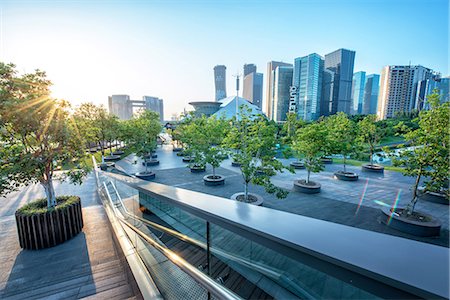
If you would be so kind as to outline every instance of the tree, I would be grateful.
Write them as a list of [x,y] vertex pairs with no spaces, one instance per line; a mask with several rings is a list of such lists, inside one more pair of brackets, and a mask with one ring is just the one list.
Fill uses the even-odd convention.
[[274,193],[279,198],[285,198],[288,192],[272,184],[270,180],[271,176],[275,175],[276,171],[281,171],[286,168],[278,160],[274,159],[277,140],[276,138],[277,128],[264,117],[260,115],[256,116],[250,114],[249,110],[246,110],[244,106],[241,106],[238,120],[233,119],[234,126],[230,130],[224,140],[224,145],[229,148],[236,150],[235,159],[240,165],[241,172],[244,182],[244,201],[248,202],[248,186],[250,182],[263,186],[268,193]]
[[346,114],[342,112],[337,113],[337,114],[330,116],[325,119],[325,123],[327,127],[328,135],[327,139],[329,142],[330,147],[330,151],[334,154],[339,154],[343,156],[344,173],[346,173],[346,160],[348,155],[354,154],[357,150],[357,146],[356,139],[358,134],[356,124],[352,120],[348,118]]
[[399,157],[394,157],[394,165],[404,167],[404,175],[409,176],[416,177],[413,187],[413,195],[411,201],[403,212],[408,216],[412,215],[418,199],[418,195],[417,190],[422,177],[426,177],[425,184],[425,191],[440,191],[448,181],[449,164],[450,156],[449,137],[450,103],[440,103],[440,97],[437,91],[427,97],[431,107],[429,111],[422,110],[419,114],[419,128],[411,131],[405,134],[405,138],[410,142],[410,147],[399,152]]
[[358,130],[359,134],[358,137],[358,141],[368,145],[370,154],[370,165],[373,165],[373,156],[375,152],[375,148],[381,140],[385,135],[385,132],[379,125],[376,121],[376,115],[368,115],[362,120],[358,124]]
[[45,72],[37,70],[33,73],[18,76],[13,64],[0,63],[0,155],[2,162],[0,169],[0,194],[3,195],[18,189],[24,184],[35,183],[40,183],[45,190],[48,208],[54,207],[57,203],[53,183],[55,166],[71,162],[79,167],[62,174],[59,179],[63,180],[67,178],[73,183],[81,184],[83,176],[88,172],[88,166],[84,163],[86,154],[84,136],[82,135],[84,128],[78,127],[70,113],[68,102],[50,97],[50,89],[51,83],[47,78]]
[[[146,157],[151,156],[151,155],[157,146],[156,140],[158,135],[161,131],[162,127],[159,121],[159,116],[156,112],[145,110],[138,115],[127,121],[126,122],[126,138],[127,146],[133,151],[140,157],[146,161]],[[148,168],[146,163],[145,166],[145,172],[148,173]]]
[[304,163],[307,173],[306,184],[310,184],[310,176],[311,172],[316,173],[322,171],[324,167],[321,161],[321,159],[327,151],[327,140],[328,134],[327,129],[324,122],[311,124],[298,130],[294,141],[293,142],[293,149],[299,153],[303,158]]
[[296,157],[298,162],[300,159],[300,154],[292,149],[292,146],[297,130],[306,125],[306,122],[298,118],[298,115],[295,113],[288,112],[286,121],[283,125],[281,132],[283,137],[282,142],[288,147],[283,150],[283,155],[287,158],[294,156]]

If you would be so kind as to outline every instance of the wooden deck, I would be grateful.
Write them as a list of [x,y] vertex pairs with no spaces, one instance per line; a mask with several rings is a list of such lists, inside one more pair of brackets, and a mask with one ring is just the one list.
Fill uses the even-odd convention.
[[85,297],[95,299],[143,299],[120,249],[115,243],[106,214],[102,206],[94,205],[83,209],[84,225],[83,231],[73,239],[55,247],[37,251],[23,250],[19,247],[14,216],[2,217],[0,221],[0,299],[34,299],[41,298],[64,299],[77,299]]

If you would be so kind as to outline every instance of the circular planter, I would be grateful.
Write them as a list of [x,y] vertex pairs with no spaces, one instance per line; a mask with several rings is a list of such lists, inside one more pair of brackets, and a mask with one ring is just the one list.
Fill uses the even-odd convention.
[[189,156],[186,156],[182,158],[182,161],[188,163],[194,160],[195,159]]
[[296,161],[292,162],[291,161],[290,166],[293,167],[295,169],[305,169],[304,163]]
[[357,181],[359,177],[357,173],[352,172],[336,171],[338,172],[334,172],[334,176],[339,180],[346,181]]
[[294,183],[294,190],[302,193],[311,194],[319,193],[321,191],[321,187],[320,183],[318,183],[311,181],[310,181],[307,185],[305,180],[295,180]]
[[258,206],[262,206],[264,200],[260,195],[252,193],[248,193],[248,201],[244,201],[244,197],[245,193],[241,192],[240,193],[236,193],[231,196],[230,199],[237,201],[254,205]]
[[141,172],[135,173],[135,176],[140,179],[146,180],[150,180],[155,178],[155,173],[150,171],[151,172]]
[[113,154],[113,155],[118,156],[122,155],[126,152],[119,150],[118,151],[114,151]]
[[97,148],[92,148],[88,150],[90,151],[88,152],[92,153],[96,153],[98,151]]
[[384,167],[380,165],[370,164],[365,164],[363,165],[362,166],[362,171],[370,172],[383,173],[384,171]]
[[178,152],[175,154],[178,156],[185,156],[185,153],[182,151]]
[[233,161],[232,161],[231,165],[234,167],[239,167],[242,165],[240,163]]
[[[76,196],[77,200],[75,202],[60,209],[55,209],[49,212],[30,214],[30,215],[22,213],[18,210],[15,215],[20,247],[27,249],[37,250],[52,247],[62,243],[77,235],[82,230],[83,224],[83,219],[80,198]],[[44,207],[46,207],[46,201],[44,201]]]
[[382,222],[388,226],[397,230],[417,236],[426,237],[439,236],[441,227],[441,225],[439,221],[433,217],[427,214],[420,212],[415,211],[413,214],[413,218],[407,218],[400,216],[403,209],[399,208],[395,209],[386,207],[381,208],[382,214]]
[[444,193],[434,192],[428,191],[424,192],[422,191],[419,197],[422,201],[423,200],[430,202],[446,205],[449,205],[449,200],[448,196]]
[[103,171],[108,171],[106,170],[110,167],[115,167],[115,163],[113,162],[107,162],[99,164],[100,169]]
[[181,152],[183,149],[184,148],[178,147],[174,147],[173,150],[173,152]]
[[147,160],[141,163],[145,166],[154,166],[159,165],[159,160],[158,160],[150,159],[152,160]]
[[203,177],[204,183],[205,185],[209,186],[213,186],[224,185],[225,181],[225,177],[221,175],[216,175],[208,174],[210,175],[206,175]]
[[331,164],[333,163],[333,159],[328,157],[323,157],[322,159],[321,157],[321,162],[324,164]]
[[153,154],[151,155],[146,155],[145,154],[144,159],[156,158],[159,156],[157,154]]
[[204,166],[194,166],[190,167],[191,174],[192,173],[201,173],[206,171],[206,167]]
[[121,158],[121,156],[119,155],[107,155],[109,156],[105,156],[104,159],[105,162],[116,161],[120,160]]

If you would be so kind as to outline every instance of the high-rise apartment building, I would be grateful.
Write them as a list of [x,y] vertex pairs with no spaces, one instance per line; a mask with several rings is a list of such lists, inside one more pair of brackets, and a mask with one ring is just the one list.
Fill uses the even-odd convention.
[[274,61],[270,61],[267,65],[267,69],[266,90],[265,111],[264,111],[269,119],[274,119],[273,117],[274,99],[274,77],[275,69],[279,66],[291,66],[292,68],[292,64]]
[[143,100],[145,105],[145,109],[153,111],[158,113],[160,117],[160,118],[161,123],[164,119],[164,107],[163,100],[157,97],[147,96],[143,96]]
[[352,91],[352,104],[350,110],[350,114],[355,115],[357,115],[362,114],[363,108],[364,98],[366,79],[366,74],[364,71],[360,71],[353,74]]
[[324,103],[322,103],[322,114],[327,115],[334,114],[341,111],[349,114],[350,112],[352,97],[352,86],[354,65],[355,51],[344,49],[340,49],[325,55],[325,69],[329,71],[333,72],[333,76],[325,76],[327,80],[332,80],[332,82],[323,81],[325,88],[333,87],[330,99],[323,98]]
[[381,76],[380,89],[378,98],[377,113],[378,119],[385,119],[394,117],[397,112],[408,112],[417,107],[417,103],[420,99],[420,90],[418,85],[420,81],[430,79],[433,75],[432,70],[422,66],[397,66],[387,66],[383,68]]
[[254,73],[257,71],[257,68],[255,64],[244,64],[244,75],[243,75],[244,77],[249,74]]
[[109,112],[117,116],[122,120],[127,120],[133,117],[133,111],[129,95],[113,95],[108,97],[108,104]]
[[252,104],[256,105],[260,109],[262,109],[263,82],[263,74],[261,73],[253,72],[248,74],[244,77],[243,84],[243,98],[249,100]]
[[226,66],[222,65],[216,65],[214,68],[214,72],[215,92],[215,100],[217,101],[219,100],[227,97],[226,92]]
[[379,88],[379,84],[380,76],[377,74],[371,74],[366,76],[365,88],[364,93],[364,98],[363,105],[362,114],[367,115],[372,114],[376,114],[377,112],[377,107]]
[[322,85],[324,66],[324,59],[319,55],[314,53],[307,56],[296,58],[294,62],[293,75],[293,82],[292,84],[295,88],[295,106],[299,117],[306,121],[315,120],[320,117],[320,108],[322,96]]
[[282,121],[286,121],[287,116],[286,115],[289,109],[290,93],[290,88],[292,84],[293,72],[293,66],[278,66],[273,72],[274,83],[273,88],[273,113],[271,119],[278,122]]

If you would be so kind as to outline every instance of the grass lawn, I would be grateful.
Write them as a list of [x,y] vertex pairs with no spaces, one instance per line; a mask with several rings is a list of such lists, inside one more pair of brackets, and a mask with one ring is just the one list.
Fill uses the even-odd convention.
[[[347,159],[346,162],[347,165],[356,166],[361,166],[368,163],[367,161],[362,161],[351,159]],[[385,170],[387,170],[399,172],[403,173],[404,171],[404,169],[399,167],[389,166],[384,166]],[[343,159],[337,158],[333,158],[333,161],[334,163],[343,164]]]
[[385,137],[381,140],[379,145],[384,145],[394,143],[401,143],[405,142],[405,140],[403,136],[387,136],[389,137]]
[[[84,161],[90,168],[94,168],[93,167],[92,154],[98,163],[102,161],[101,156],[101,151],[97,151],[96,153],[88,154],[86,156]],[[77,166],[71,163],[67,163],[62,166],[60,170],[69,170],[75,168]],[[126,152],[122,155],[122,158],[127,156],[132,153],[132,151],[126,148],[122,151]],[[105,148],[105,156],[109,155],[110,151],[108,147],[106,150]],[[116,148],[117,147],[112,147],[112,151],[114,152]]]

